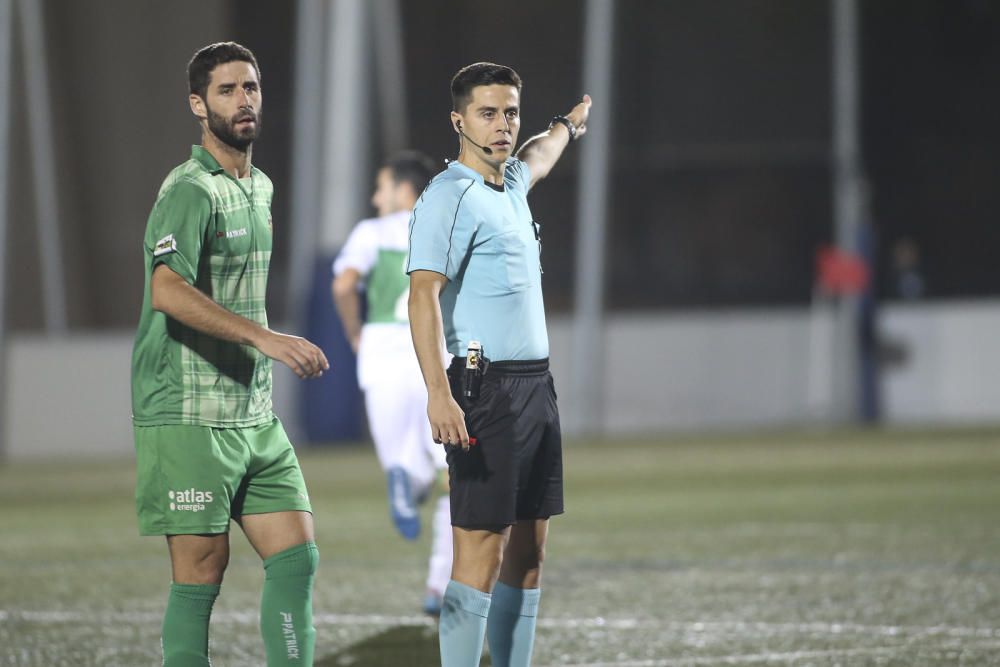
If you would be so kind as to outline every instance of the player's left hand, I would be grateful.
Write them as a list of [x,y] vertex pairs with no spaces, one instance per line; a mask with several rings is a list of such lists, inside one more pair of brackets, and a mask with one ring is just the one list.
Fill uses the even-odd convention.
[[264,329],[261,337],[254,345],[261,353],[272,359],[282,362],[290,368],[302,379],[318,378],[330,367],[329,363],[322,350],[313,343],[302,337],[279,333],[269,329]]
[[586,124],[592,103],[590,96],[586,93],[581,100],[566,116],[573,124],[576,128],[576,138],[578,139],[586,133]]

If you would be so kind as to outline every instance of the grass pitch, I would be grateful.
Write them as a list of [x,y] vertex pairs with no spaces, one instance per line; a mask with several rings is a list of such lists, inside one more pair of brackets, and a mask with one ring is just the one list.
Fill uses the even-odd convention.
[[[887,666],[1000,665],[1000,430],[775,435],[744,438],[566,442],[567,514],[553,519],[534,663],[540,667],[651,667],[717,665],[883,665]],[[164,540],[137,537],[132,498],[134,475],[131,461],[0,465],[0,666],[159,666],[159,625],[170,580]],[[309,450],[300,454],[315,510],[322,563],[315,590],[318,667],[438,665],[436,626],[419,614],[429,537],[410,544],[397,537],[389,521],[382,476],[368,447]],[[264,664],[255,618],[263,571],[258,560],[234,526],[232,561],[213,617],[211,649],[216,667]]]

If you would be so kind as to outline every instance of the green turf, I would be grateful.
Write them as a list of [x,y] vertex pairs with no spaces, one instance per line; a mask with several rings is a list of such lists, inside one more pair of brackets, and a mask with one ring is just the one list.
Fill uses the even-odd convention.
[[[553,520],[534,663],[539,666],[598,665],[628,667],[707,665],[1000,665],[1000,431],[798,434],[718,439],[566,443],[567,514]],[[137,537],[133,512],[131,460],[106,462],[5,465],[0,472],[0,665],[62,667],[159,665],[157,634],[170,575],[163,540]],[[413,545],[397,537],[389,522],[381,474],[369,449],[338,449],[308,452],[301,456],[315,509],[322,561],[316,592],[318,666],[436,665],[436,630],[418,614],[429,544],[426,535]],[[261,578],[260,564],[236,529],[232,561],[212,625],[212,652],[216,667],[264,664],[255,618]]]

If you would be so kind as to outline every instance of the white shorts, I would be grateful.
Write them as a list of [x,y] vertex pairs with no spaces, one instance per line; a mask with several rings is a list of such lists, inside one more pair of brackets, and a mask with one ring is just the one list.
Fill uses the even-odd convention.
[[368,324],[363,327],[359,347],[357,364],[359,385],[364,392],[369,426],[375,445],[377,455],[383,469],[401,465],[410,475],[418,487],[426,486],[434,480],[437,471],[447,467],[444,446],[433,442],[427,414],[427,393],[413,346],[408,324]]

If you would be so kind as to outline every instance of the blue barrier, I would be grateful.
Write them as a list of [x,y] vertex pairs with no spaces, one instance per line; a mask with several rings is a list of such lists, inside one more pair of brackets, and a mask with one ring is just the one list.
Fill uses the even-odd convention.
[[319,257],[315,262],[307,306],[307,318],[304,336],[322,348],[332,368],[320,378],[300,384],[300,411],[306,439],[311,443],[330,443],[360,440],[365,434],[363,398],[357,383],[356,358],[344,334],[339,318],[332,302],[330,288],[332,277],[331,271],[332,257]]

